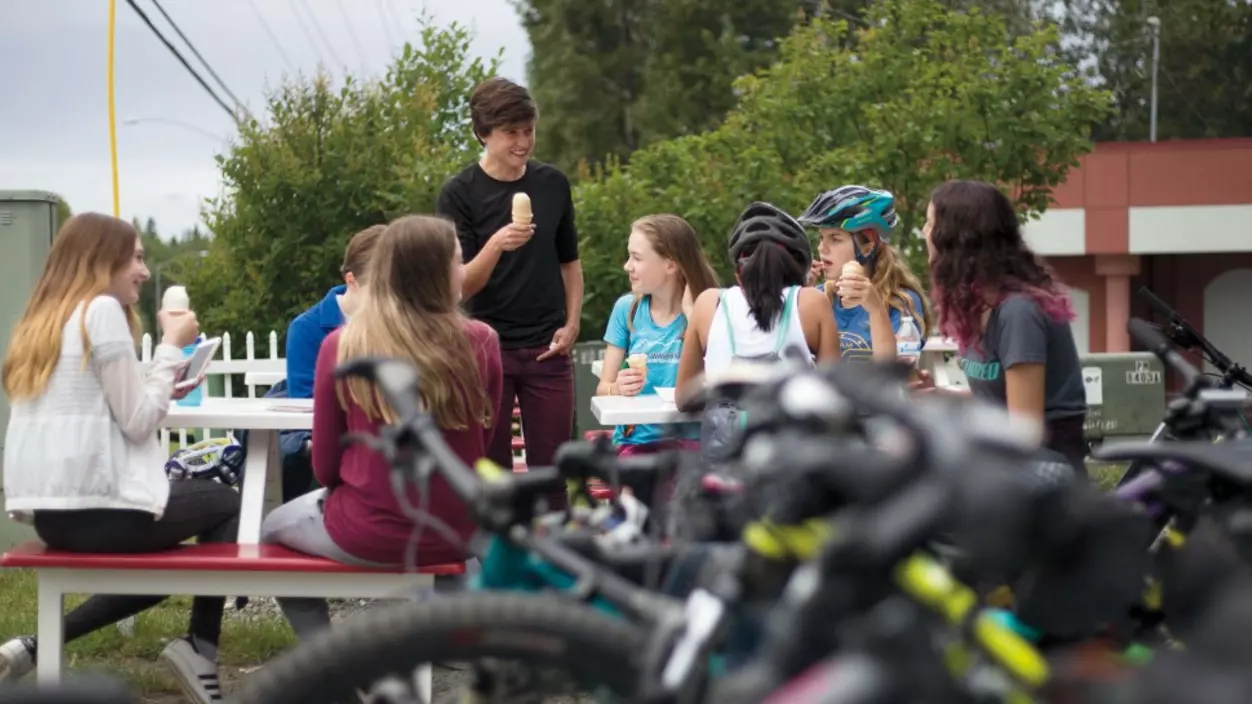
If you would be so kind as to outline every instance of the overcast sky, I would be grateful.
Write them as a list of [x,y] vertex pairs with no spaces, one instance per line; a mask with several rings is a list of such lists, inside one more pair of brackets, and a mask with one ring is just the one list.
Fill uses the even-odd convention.
[[[0,0],[0,190],[46,189],[64,196],[75,211],[112,212],[106,81],[107,0]],[[418,38],[417,12],[424,7],[440,24],[461,23],[475,31],[473,53],[486,57],[504,49],[503,75],[522,82],[529,42],[508,0],[158,0],[232,92],[255,111],[262,107],[265,90],[293,70],[311,74],[320,63],[341,77],[344,63],[357,75],[364,69],[377,76],[404,41]],[[175,234],[195,225],[203,198],[218,194],[218,173],[212,158],[234,132],[229,118],[123,0],[117,2],[115,86],[122,217],[154,217],[163,235]],[[215,84],[148,0],[135,1],[209,83]]]

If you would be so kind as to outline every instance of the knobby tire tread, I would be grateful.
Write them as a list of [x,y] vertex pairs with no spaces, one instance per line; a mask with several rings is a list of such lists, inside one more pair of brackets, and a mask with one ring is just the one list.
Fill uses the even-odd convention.
[[406,673],[422,663],[499,658],[559,669],[582,683],[606,687],[612,692],[627,696],[635,691],[647,634],[643,628],[557,595],[478,592],[449,595],[372,610],[335,624],[331,629],[282,653],[243,680],[230,700],[238,704],[310,704],[349,701],[356,689],[368,689],[372,683],[391,674]]

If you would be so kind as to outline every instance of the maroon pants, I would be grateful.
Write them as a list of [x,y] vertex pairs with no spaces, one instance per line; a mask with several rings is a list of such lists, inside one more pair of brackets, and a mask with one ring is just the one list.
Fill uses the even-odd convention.
[[548,349],[544,348],[502,350],[503,381],[501,410],[496,420],[489,450],[489,459],[503,467],[511,467],[513,463],[511,421],[514,399],[520,408],[527,466],[552,466],[557,449],[572,438],[574,414],[574,389],[572,356],[558,355],[538,362],[536,358]]

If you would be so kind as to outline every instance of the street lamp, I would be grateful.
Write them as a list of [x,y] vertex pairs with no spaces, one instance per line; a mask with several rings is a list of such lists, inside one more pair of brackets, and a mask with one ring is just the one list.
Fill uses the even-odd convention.
[[1151,71],[1150,116],[1150,129],[1149,140],[1154,144],[1157,140],[1158,88],[1158,72],[1160,52],[1160,29],[1161,23],[1159,17],[1151,16],[1146,19],[1146,24],[1151,28],[1153,43],[1153,51]]
[[135,126],[147,123],[156,123],[169,125],[192,131],[212,139],[219,142],[223,142],[227,139],[220,135],[216,134],[190,123],[180,120],[170,118],[152,117],[146,118],[134,118],[123,121],[123,126]]
[[162,292],[161,285],[161,270],[166,266],[192,257],[199,258],[203,258],[208,256],[209,252],[205,250],[195,251],[184,252],[164,261],[157,263],[154,268],[154,311],[160,311],[161,307]]

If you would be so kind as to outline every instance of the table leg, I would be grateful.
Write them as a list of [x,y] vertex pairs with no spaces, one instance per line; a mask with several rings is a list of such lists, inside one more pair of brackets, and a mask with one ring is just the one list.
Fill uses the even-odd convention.
[[64,641],[64,594],[60,580],[49,575],[38,575],[37,620],[38,654],[36,665],[36,679],[42,685],[54,685],[60,681],[61,675]]
[[277,455],[277,431],[249,430],[247,444],[247,455],[241,492],[241,506],[238,544],[259,544],[261,524],[264,512],[267,477],[270,471],[281,472],[281,461]]

